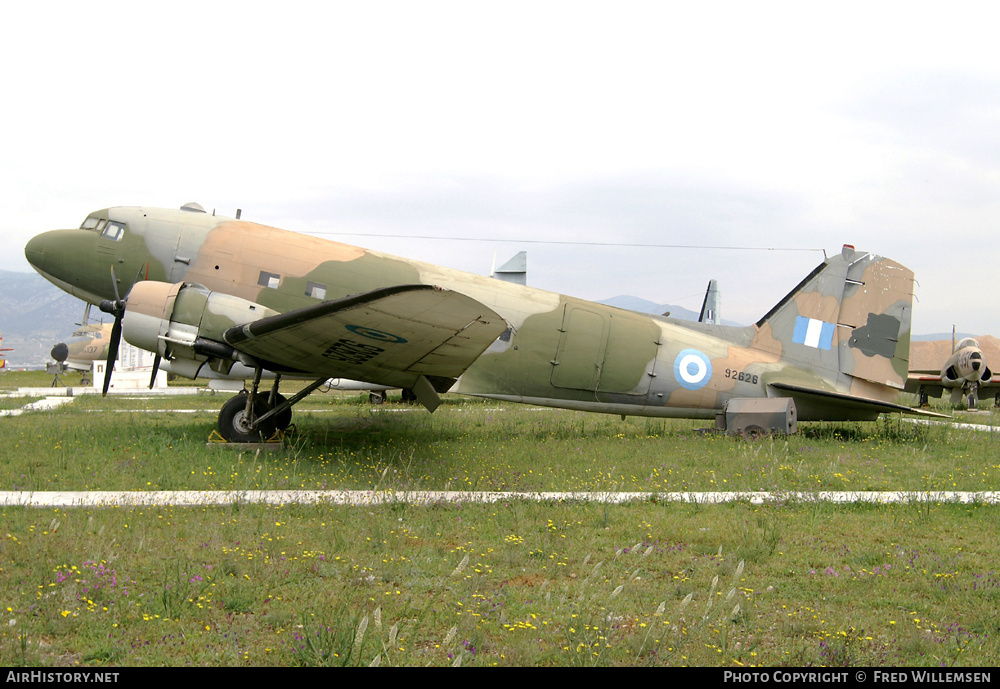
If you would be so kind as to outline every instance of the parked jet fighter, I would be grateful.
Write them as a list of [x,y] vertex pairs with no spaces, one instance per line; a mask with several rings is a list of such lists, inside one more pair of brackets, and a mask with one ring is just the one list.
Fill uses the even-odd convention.
[[[824,261],[757,323],[744,327],[689,322],[639,313],[240,220],[209,215],[195,203],[178,210],[120,206],[90,213],[78,229],[48,231],[29,240],[24,253],[36,270],[59,287],[115,316],[110,359],[116,352],[120,338],[170,361],[173,373],[193,377],[206,368],[223,375],[254,376],[249,393],[229,399],[219,414],[219,432],[230,441],[255,441],[290,423],[291,406],[331,378],[346,378],[413,390],[419,402],[433,412],[445,391],[497,399],[619,415],[713,418],[730,399],[792,397],[800,420],[874,419],[882,412],[918,412],[895,402],[906,381],[914,274],[897,262],[850,248]],[[277,393],[281,376],[309,377],[315,381],[289,400]],[[259,388],[265,371],[276,375],[270,393]]]
[[[951,403],[957,405],[964,401],[970,409],[976,409],[978,399],[993,394],[1000,405],[1000,376],[995,376],[991,370],[979,341],[970,337],[964,338],[956,344],[953,331],[951,343],[951,354],[939,369],[931,367],[926,355],[914,360],[905,389],[918,394],[921,407],[927,404],[929,396],[941,398],[945,390],[949,390]],[[947,346],[945,341],[933,343],[913,343],[914,350],[920,344],[930,351],[935,343]]]

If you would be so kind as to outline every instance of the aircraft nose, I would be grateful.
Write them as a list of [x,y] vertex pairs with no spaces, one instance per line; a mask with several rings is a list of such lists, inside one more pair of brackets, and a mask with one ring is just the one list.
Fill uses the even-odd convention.
[[69,353],[67,344],[60,342],[54,346],[50,352],[50,356],[57,362],[64,362],[68,357],[68,353]]
[[25,246],[25,257],[35,270],[46,276],[56,276],[62,278],[61,272],[67,259],[75,255],[79,256],[79,252],[84,248],[77,237],[80,232],[76,230],[50,230],[32,237]]
[[92,302],[101,298],[108,298],[111,285],[108,267],[114,256],[99,253],[97,245],[98,233],[72,229],[61,229],[42,233],[29,240],[25,247],[25,257],[35,270],[44,277],[75,296]]
[[25,246],[25,256],[28,261],[36,270],[40,269],[44,262],[45,248],[47,239],[46,238],[46,232],[31,238]]

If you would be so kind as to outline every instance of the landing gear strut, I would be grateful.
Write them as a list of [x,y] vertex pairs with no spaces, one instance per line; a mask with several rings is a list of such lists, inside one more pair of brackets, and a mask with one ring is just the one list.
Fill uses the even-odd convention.
[[277,429],[283,431],[287,429],[291,422],[291,405],[283,406],[287,403],[287,399],[278,392],[279,383],[281,378],[280,374],[276,374],[274,383],[268,398],[268,404],[270,409],[276,409],[274,418]]
[[978,395],[978,383],[973,383],[968,387],[967,406],[970,411],[974,411],[977,409]]
[[220,411],[218,419],[218,431],[226,441],[234,443],[251,443],[264,442],[271,438],[277,430],[285,430],[290,426],[292,417],[291,407],[303,399],[326,382],[326,378],[318,379],[288,400],[277,391],[281,375],[276,376],[274,385],[269,394],[260,394],[259,387],[262,370],[258,367],[255,372],[254,382],[250,390],[241,392],[226,402]]

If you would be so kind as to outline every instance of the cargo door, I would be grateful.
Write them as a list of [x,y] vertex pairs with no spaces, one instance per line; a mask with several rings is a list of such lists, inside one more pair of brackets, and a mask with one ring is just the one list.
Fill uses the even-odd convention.
[[596,312],[568,304],[565,308],[558,348],[552,363],[551,383],[553,387],[596,391],[600,380],[607,336],[607,325],[605,317]]
[[598,390],[600,392],[646,395],[649,391],[654,374],[660,334],[660,329],[651,318],[625,311],[616,311],[609,314],[610,333],[606,344]]

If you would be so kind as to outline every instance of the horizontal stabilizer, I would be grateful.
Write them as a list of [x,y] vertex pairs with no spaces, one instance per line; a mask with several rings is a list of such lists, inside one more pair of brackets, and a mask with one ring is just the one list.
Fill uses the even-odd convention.
[[881,412],[902,413],[934,418],[952,418],[947,415],[880,400],[869,399],[831,391],[814,389],[785,383],[769,383],[768,388],[769,397],[790,397],[795,400],[800,420],[852,421],[875,420]]

